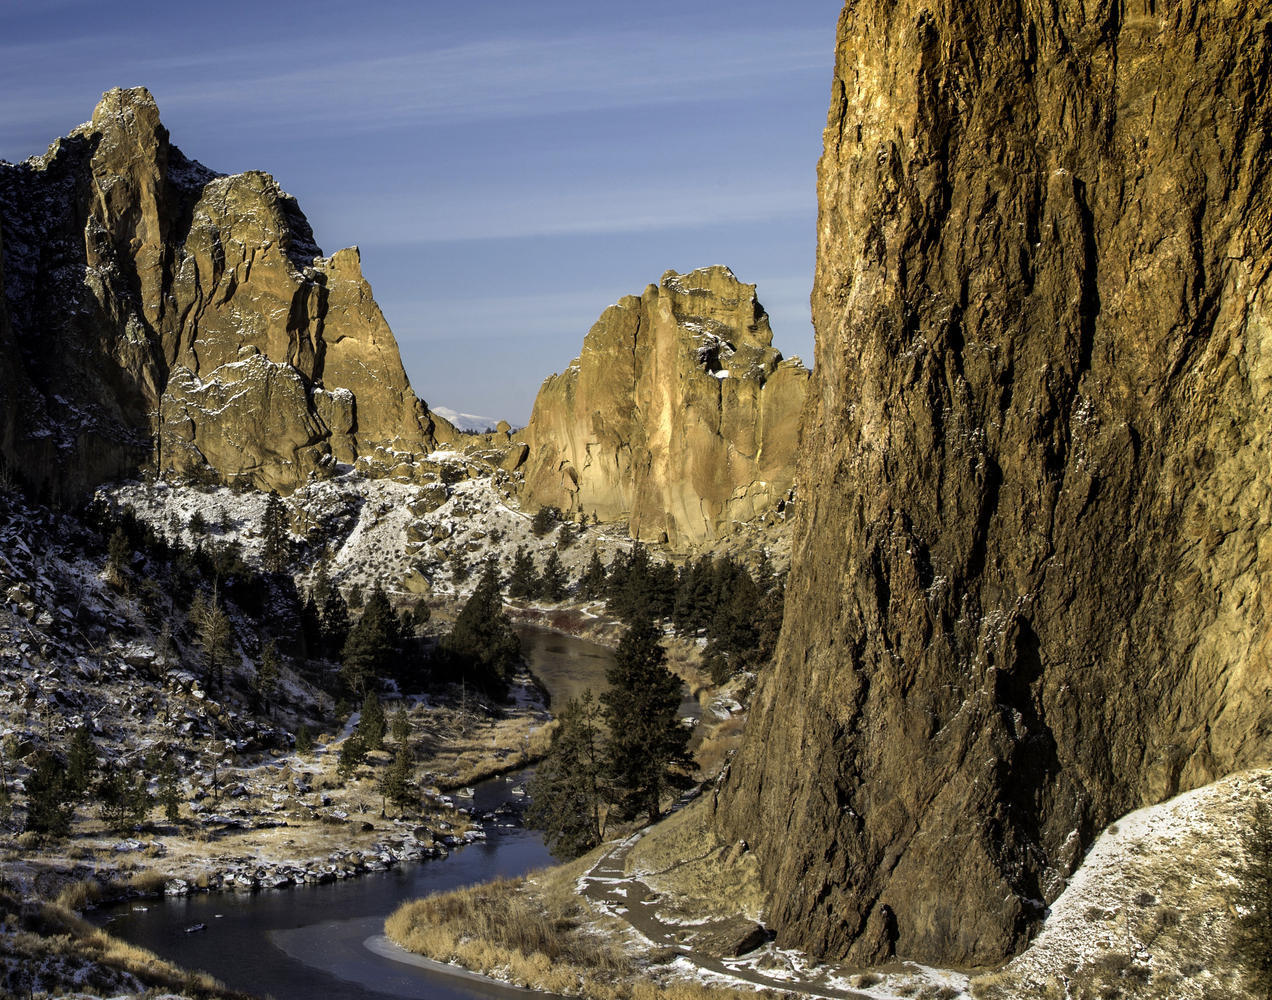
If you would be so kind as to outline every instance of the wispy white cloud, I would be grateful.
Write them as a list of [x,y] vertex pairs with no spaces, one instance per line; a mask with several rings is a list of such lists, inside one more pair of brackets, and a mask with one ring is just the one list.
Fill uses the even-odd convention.
[[[241,127],[247,109],[254,129],[266,126],[342,135],[368,130],[603,110],[650,104],[676,104],[743,97],[763,92],[775,79],[825,68],[823,33],[794,29],[782,32],[727,32],[707,37],[682,37],[674,33],[588,34],[547,38],[494,38],[437,48],[416,45],[385,52],[381,38],[373,51],[357,42],[304,40],[304,60],[281,62],[276,46],[260,44],[228,48],[208,47],[173,55],[154,55],[134,37],[68,39],[54,43],[0,46],[0,58],[8,96],[0,113],[0,128],[45,121],[86,78],[100,78],[98,54],[105,48],[128,54],[111,65],[112,82],[127,85],[156,80],[161,109]],[[24,67],[46,66],[52,61],[67,66],[70,75],[51,94],[45,74],[31,74],[39,82],[23,87]]]

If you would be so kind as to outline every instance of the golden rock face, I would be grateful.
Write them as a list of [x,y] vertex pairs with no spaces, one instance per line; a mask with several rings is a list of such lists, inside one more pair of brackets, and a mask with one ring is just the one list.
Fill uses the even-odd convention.
[[[10,241],[9,300],[15,302],[11,336],[25,349],[0,372],[0,413],[8,415],[0,445],[15,466],[69,497],[142,466],[208,474],[286,491],[314,475],[328,475],[339,461],[373,474],[410,477],[434,445],[430,415],[410,387],[393,337],[362,274],[356,247],[323,257],[301,210],[267,173],[221,176],[184,157],[170,142],[148,90],[108,91],[88,122],[35,161],[0,168],[0,204]],[[43,407],[22,407],[13,402],[35,391]]]
[[792,486],[808,372],[798,360],[785,361],[773,347],[768,318],[756,298],[754,285],[741,284],[726,267],[715,266],[680,275],[671,270],[640,296],[627,296],[606,310],[587,335],[581,353],[567,371],[546,380],[537,397],[531,421],[520,437],[528,446],[523,497],[533,505],[551,505],[608,521],[627,520],[632,537],[684,547],[726,534],[733,521],[746,521],[786,497]]
[[760,857],[779,941],[867,965],[896,955],[928,962],[992,967],[1023,947],[1099,830],[1124,813],[1269,759],[1272,716],[1268,639],[1272,450],[1272,173],[1264,168],[1272,17],[1265,3],[1075,5],[933,4],[918,0],[859,0],[841,13],[831,105],[819,170],[819,249],[813,304],[817,354],[807,414],[785,622],[775,664],[761,675],[744,743],[718,801],[722,837],[747,840]]

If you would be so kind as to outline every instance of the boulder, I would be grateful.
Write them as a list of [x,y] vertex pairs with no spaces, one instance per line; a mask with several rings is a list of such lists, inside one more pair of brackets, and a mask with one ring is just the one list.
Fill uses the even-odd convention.
[[711,922],[702,926],[691,941],[693,950],[711,958],[721,959],[738,957],[756,949],[768,941],[768,934],[762,926],[751,920],[739,916],[730,919]]

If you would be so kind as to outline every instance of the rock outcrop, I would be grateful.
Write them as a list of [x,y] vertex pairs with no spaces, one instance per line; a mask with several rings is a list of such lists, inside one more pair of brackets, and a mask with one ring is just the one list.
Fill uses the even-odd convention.
[[816,360],[806,420],[786,618],[775,666],[761,678],[746,739],[717,802],[721,836],[753,844],[773,901],[767,913],[781,943],[866,963],[887,955],[968,965],[996,964],[1024,945],[1100,828],[1123,813],[1268,759],[1272,720],[1268,627],[1272,466],[1272,173],[1266,169],[1272,124],[1272,9],[1254,0],[1104,4],[932,3],[928,0],[859,0],[843,8],[819,189],[819,240],[814,302]]
[[434,444],[429,413],[410,389],[395,341],[361,273],[356,247],[324,258],[298,205],[265,173],[222,176],[187,158],[170,141],[150,92],[140,88],[105,93],[91,120],[51,146],[47,155],[18,164],[0,164],[4,276],[11,334],[0,317],[0,337],[11,337],[0,363],[0,451],[18,471],[53,494],[72,499],[100,482],[145,467],[287,490],[346,462],[375,475],[412,476]]
[[744,521],[784,500],[792,487],[808,373],[798,359],[785,360],[773,347],[768,318],[755,296],[755,286],[740,283],[726,267],[714,266],[681,275],[669,270],[640,296],[627,296],[606,310],[585,338],[582,353],[564,373],[548,378],[538,393],[529,426],[518,436],[528,447],[523,498],[534,506],[550,505],[607,521],[627,520],[633,537],[685,547],[727,534],[733,521]]

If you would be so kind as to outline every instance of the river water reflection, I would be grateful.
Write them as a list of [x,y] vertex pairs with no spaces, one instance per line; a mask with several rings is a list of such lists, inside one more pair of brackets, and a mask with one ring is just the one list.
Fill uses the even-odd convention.
[[[501,876],[514,876],[553,863],[539,835],[522,829],[487,824],[487,839],[452,852],[449,858],[400,865],[387,872],[321,885],[308,884],[254,893],[229,892],[160,899],[148,898],[101,910],[94,915],[117,935],[184,967],[207,971],[232,988],[284,1000],[351,1000],[384,996],[438,1000],[525,997],[525,992],[470,981],[396,962],[367,950],[362,942],[382,933],[384,918],[406,900]],[[521,626],[518,630],[528,660],[559,706],[590,686],[597,694],[605,688],[604,674],[613,657],[609,650],[577,638]],[[479,811],[492,811],[510,797],[512,786],[527,777],[525,772],[477,784],[473,806]],[[681,714],[696,714],[697,704],[687,700]],[[188,934],[185,928],[202,923],[208,929]]]

